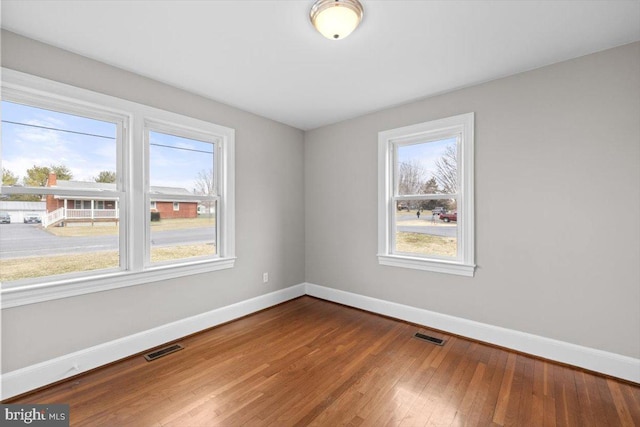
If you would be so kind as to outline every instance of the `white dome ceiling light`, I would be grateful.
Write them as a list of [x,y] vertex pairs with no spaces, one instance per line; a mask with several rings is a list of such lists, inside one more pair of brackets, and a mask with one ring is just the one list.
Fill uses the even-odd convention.
[[312,7],[310,13],[310,19],[315,28],[324,36],[329,39],[338,40],[345,38],[355,30],[361,21],[363,16],[363,8],[361,3],[357,0],[317,0]]

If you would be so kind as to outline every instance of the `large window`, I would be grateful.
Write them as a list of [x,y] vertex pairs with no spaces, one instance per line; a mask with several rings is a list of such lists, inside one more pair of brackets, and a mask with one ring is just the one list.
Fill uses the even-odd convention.
[[[120,255],[124,235],[120,234],[118,204],[122,205],[123,183],[117,180],[121,166],[121,150],[126,117],[95,109],[83,108],[79,110],[69,103],[55,103],[45,99],[38,100],[5,94],[5,98],[17,99],[21,102],[2,101],[2,160],[3,182],[2,200],[15,212],[20,212],[24,202],[38,202],[40,223],[8,223],[0,229],[0,280],[4,287],[16,283],[32,283],[48,276],[69,275],[76,278],[80,272],[119,270],[126,268],[125,258]],[[106,199],[112,202],[112,210],[97,210]],[[107,171],[113,179],[107,185],[101,179]]]
[[3,308],[13,306],[232,267],[235,259],[234,230],[234,130],[222,126],[3,69],[1,161],[3,176],[0,198],[18,218],[21,208],[38,209],[38,221],[13,221],[9,224],[0,224],[0,278]]
[[473,113],[381,132],[379,138],[379,263],[386,265],[471,276],[474,272],[473,195]]

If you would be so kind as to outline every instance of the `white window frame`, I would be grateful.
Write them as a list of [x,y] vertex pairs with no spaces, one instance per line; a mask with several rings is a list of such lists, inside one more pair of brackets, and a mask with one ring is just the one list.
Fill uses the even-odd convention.
[[[217,193],[209,197],[198,195],[170,195],[172,202],[172,209],[175,213],[180,210],[180,201],[187,202],[196,202],[205,199],[215,202],[220,206],[224,204],[219,189],[226,186],[218,184],[225,183],[226,179],[223,174],[224,166],[221,161],[225,152],[225,142],[217,133],[198,128],[190,127],[183,124],[172,123],[158,119],[146,118],[144,123],[145,153],[146,170],[150,172],[150,132],[155,132],[211,143],[214,149],[214,186]],[[150,218],[149,216],[146,227],[147,235],[145,240],[146,250],[145,264],[148,268],[174,264],[186,262],[182,259],[151,263]],[[224,239],[221,239],[218,225],[223,218],[216,209],[216,254],[212,256],[207,256],[193,259],[215,259],[220,257],[218,252],[220,245],[224,243]],[[145,177],[145,190],[150,200],[150,179],[147,173]]]
[[[68,113],[121,123],[121,143],[117,152],[118,170],[116,191],[109,192],[109,196],[119,198],[120,219],[120,268],[115,271],[80,272],[64,275],[22,280],[0,285],[1,309],[141,284],[224,269],[233,268],[235,260],[235,130],[230,128],[106,95],[48,80],[2,67],[2,99]],[[147,148],[144,142],[145,120],[171,123],[215,135],[219,142],[218,161],[219,174],[218,192],[220,199],[218,207],[217,237],[219,242],[215,259],[196,259],[168,265],[149,266],[146,262],[148,255],[146,243],[146,227],[149,215],[149,200],[145,193],[148,183],[145,157]],[[78,191],[74,190],[1,186],[0,194],[61,194],[78,195]],[[103,198],[106,191],[83,191],[84,197]]]
[[150,201],[150,209],[153,210],[157,210],[157,208],[156,201]]
[[[379,132],[378,141],[378,262],[383,265],[473,277],[475,271],[474,234],[474,112]],[[396,155],[398,146],[417,142],[451,138],[457,137],[458,192],[452,195],[457,201],[458,220],[457,225],[457,256],[452,258],[444,258],[414,254],[398,253],[394,252],[396,228],[396,201],[403,200],[442,199],[451,196],[442,194],[399,196],[395,187],[396,175]]]

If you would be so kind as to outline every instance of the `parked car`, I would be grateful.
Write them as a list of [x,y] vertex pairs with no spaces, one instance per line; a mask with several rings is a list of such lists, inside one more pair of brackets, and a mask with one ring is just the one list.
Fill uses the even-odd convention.
[[0,223],[5,224],[9,224],[11,223],[11,219],[9,214],[6,212],[0,212]]
[[457,221],[457,211],[456,211],[452,213],[441,213],[439,217],[442,221],[447,222],[453,221]]
[[25,223],[41,223],[42,221],[39,215],[25,215],[23,221]]
[[438,215],[444,213],[446,213],[446,209],[443,207],[436,207],[431,211],[432,213],[432,215]]

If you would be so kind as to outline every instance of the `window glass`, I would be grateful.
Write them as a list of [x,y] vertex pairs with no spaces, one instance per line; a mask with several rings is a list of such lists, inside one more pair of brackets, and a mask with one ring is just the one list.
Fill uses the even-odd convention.
[[177,261],[191,258],[210,257],[217,254],[216,245],[216,199],[214,166],[215,156],[214,143],[151,130],[148,135],[149,139],[149,165],[150,179],[149,196],[159,214],[159,218],[150,222],[150,258],[152,263]]
[[407,203],[397,202],[397,211],[395,217],[395,253],[416,254],[447,258],[455,258],[457,254],[457,215],[455,199],[432,199],[430,200],[413,200]]
[[457,137],[427,142],[410,144],[399,144],[397,151],[397,190],[399,195],[424,194],[455,194],[457,190]]
[[[404,199],[396,199],[394,253],[414,254],[447,258],[457,258],[457,205],[456,198]],[[458,136],[420,142],[396,142],[395,185],[399,196],[448,194],[455,196],[457,192],[458,170],[457,150]]]
[[[115,180],[117,169],[118,124],[10,102],[2,101],[2,158],[3,186],[13,188],[13,192],[2,196],[3,210],[13,212],[15,217],[24,220],[0,225],[0,278],[3,284],[21,280],[47,276],[116,268],[120,267],[119,246],[119,200]],[[110,208],[97,211],[100,203],[108,203]],[[38,221],[29,221],[27,216],[37,216]],[[103,196],[87,195],[100,190]],[[112,178],[105,180],[106,175]]]
[[473,147],[474,113],[469,113],[379,132],[378,150],[378,259],[380,264],[385,265],[469,276],[473,276],[475,271],[474,256]]

